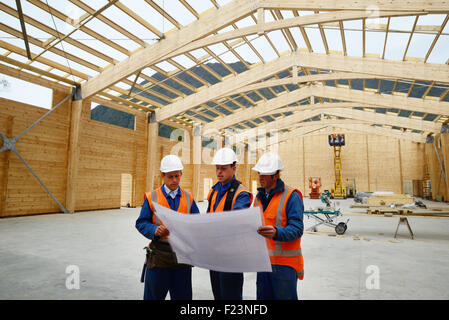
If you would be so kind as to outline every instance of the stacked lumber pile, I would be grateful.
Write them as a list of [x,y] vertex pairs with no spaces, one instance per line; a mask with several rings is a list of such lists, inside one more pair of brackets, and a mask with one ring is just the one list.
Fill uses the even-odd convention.
[[417,207],[413,208],[403,208],[400,206],[393,208],[389,206],[369,205],[361,205],[357,204],[355,205],[351,205],[350,208],[355,208],[366,209],[366,214],[373,214],[389,216],[396,215],[404,215],[427,216],[449,216],[449,206],[427,206],[427,208],[421,208]]
[[392,204],[396,205],[413,204],[415,201],[414,197],[411,196],[406,194],[384,194],[380,195],[375,195],[371,196],[367,199],[367,203],[368,205],[387,206]]

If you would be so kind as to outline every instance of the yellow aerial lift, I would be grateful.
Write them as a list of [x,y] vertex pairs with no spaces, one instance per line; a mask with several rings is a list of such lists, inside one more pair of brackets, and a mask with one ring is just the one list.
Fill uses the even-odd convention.
[[346,199],[346,194],[345,190],[342,185],[342,177],[341,154],[341,147],[345,145],[345,134],[332,134],[328,136],[329,146],[333,146],[334,154],[334,171],[335,181],[334,188],[331,188],[331,198],[341,198]]

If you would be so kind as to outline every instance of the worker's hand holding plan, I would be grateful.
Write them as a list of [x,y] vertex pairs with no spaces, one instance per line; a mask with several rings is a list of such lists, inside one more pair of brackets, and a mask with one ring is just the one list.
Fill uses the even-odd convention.
[[170,232],[169,241],[177,257],[178,263],[184,263],[212,270],[226,272],[272,272],[265,238],[258,234],[257,230],[262,224],[260,208],[256,207],[234,211],[219,212],[211,214],[201,214],[187,215],[171,210],[153,202],[156,214]]

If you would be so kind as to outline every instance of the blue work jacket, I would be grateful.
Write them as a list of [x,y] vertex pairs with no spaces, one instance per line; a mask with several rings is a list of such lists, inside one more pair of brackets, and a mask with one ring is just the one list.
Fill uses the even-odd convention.
[[[285,227],[276,227],[277,231],[275,238],[272,240],[281,241],[291,241],[295,240],[299,238],[303,235],[304,226],[303,221],[303,217],[304,207],[303,202],[298,192],[294,191],[289,198],[286,204],[286,208],[287,224]],[[262,204],[264,212],[269,204],[274,194],[284,191],[285,186],[284,182],[279,178],[275,188],[271,190],[268,194],[264,188],[258,188],[258,192],[257,197]]]
[[[160,238],[153,235],[158,225],[153,224],[153,212],[150,207],[147,199],[145,199],[139,216],[136,222],[135,226],[140,233],[147,238],[153,240]],[[162,187],[162,191],[165,197],[166,197],[171,209],[175,211],[178,209],[181,195],[180,187],[178,187],[177,192],[175,199],[172,199],[166,192],[164,187]],[[191,214],[195,214],[200,213],[194,199],[191,208]]]
[[[213,209],[215,211],[219,203],[223,197],[230,188],[231,184],[234,180],[236,180],[235,176],[233,176],[232,180],[224,185],[223,185],[219,182],[218,182],[212,187],[217,193],[215,204]],[[234,205],[232,209],[232,210],[236,210],[248,208],[251,206],[251,197],[249,193],[247,192],[241,192],[237,197]]]

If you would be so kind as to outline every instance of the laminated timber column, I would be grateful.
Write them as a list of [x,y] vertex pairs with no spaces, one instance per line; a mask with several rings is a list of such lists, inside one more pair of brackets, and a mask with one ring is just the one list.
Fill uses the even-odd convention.
[[193,152],[191,152],[192,170],[192,190],[193,196],[196,201],[202,201],[203,196],[200,199],[200,184],[201,162],[202,143],[201,128],[201,124],[195,124],[192,131],[193,135],[191,144]]
[[247,146],[243,148],[244,155],[245,177],[245,182],[244,186],[250,190],[251,190],[251,155],[250,153],[249,146]]
[[[9,176],[10,158],[11,153],[11,151],[3,152],[4,158],[3,171],[1,175],[3,178],[0,183],[0,216],[5,215],[7,207],[6,208],[7,197],[7,193]],[[14,118],[13,116],[8,116],[7,120],[7,124],[6,131],[4,132],[7,137],[12,137]],[[6,142],[3,141],[2,144]],[[0,147],[2,147],[1,143]]]
[[[440,137],[441,141],[441,149],[442,155],[441,160],[443,164],[445,173],[446,175],[445,183],[447,183],[449,166],[449,125],[447,124],[443,124],[441,129],[441,133]],[[445,202],[449,201],[449,187],[445,184],[446,188],[445,197]]]
[[155,179],[156,174],[157,176],[157,154],[158,132],[158,122],[156,122],[156,118],[154,113],[150,113],[148,116],[148,123],[147,146],[147,167],[146,186],[145,191],[148,192],[154,189]]
[[81,91],[79,87],[75,87],[71,105],[70,118],[70,129],[69,136],[67,173],[66,194],[66,209],[71,213],[75,213],[77,181],[79,158],[79,146],[81,127],[81,122],[83,102],[81,95]]
[[303,181],[303,193],[306,194],[306,189],[307,183],[306,170],[305,155],[306,157],[305,150],[305,144],[304,137],[301,138],[302,152],[302,161]]
[[440,148],[440,141],[441,135],[437,134],[434,136],[428,136],[426,141],[425,150],[431,183],[431,187],[432,199],[435,200],[439,199],[440,197],[447,201],[446,196],[446,187],[445,178],[441,170],[440,161],[441,163]]
[[400,186],[400,193],[406,193],[404,192],[403,177],[402,158],[401,149],[400,138],[399,140],[398,138],[398,154],[399,168]]
[[367,191],[370,192],[371,192],[370,175],[370,169],[369,152],[369,147],[368,138],[368,134],[365,134],[366,153],[366,157],[367,175]]

